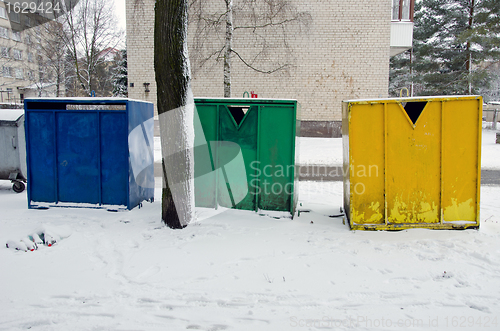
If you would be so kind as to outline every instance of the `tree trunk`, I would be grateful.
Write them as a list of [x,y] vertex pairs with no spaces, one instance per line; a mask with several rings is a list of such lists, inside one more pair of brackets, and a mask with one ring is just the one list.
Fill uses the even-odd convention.
[[157,102],[160,126],[162,149],[163,179],[162,208],[162,221],[171,228],[184,228],[194,217],[194,158],[193,154],[194,136],[193,122],[194,106],[194,101],[190,86],[190,73],[187,46],[187,23],[188,7],[187,0],[157,0],[155,7],[154,54],[155,73],[157,85]]
[[60,95],[60,83],[61,85],[60,79],[61,81],[60,76],[61,75],[57,70],[56,75],[57,75],[56,80],[56,97],[59,97]]
[[233,34],[234,27],[233,26],[233,15],[232,17],[233,9],[233,0],[225,0],[226,4],[226,39],[225,43],[224,66],[224,98],[231,98],[231,62]]
[[[468,40],[466,48],[468,57],[466,65],[466,69],[468,72],[468,94],[471,95],[472,93],[472,55],[471,44]],[[470,30],[472,30],[474,21],[474,12],[475,0],[471,0],[469,11],[469,15],[468,28]]]

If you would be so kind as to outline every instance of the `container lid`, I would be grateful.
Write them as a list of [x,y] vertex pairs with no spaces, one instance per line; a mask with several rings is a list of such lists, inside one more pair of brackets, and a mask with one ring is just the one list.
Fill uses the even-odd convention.
[[3,122],[17,122],[22,115],[24,114],[24,110],[22,109],[0,109],[0,121]]
[[482,97],[479,95],[442,95],[440,96],[422,96],[391,98],[384,98],[362,99],[351,99],[341,101],[347,103],[373,103],[394,102],[399,102],[422,101],[447,101],[469,99],[477,99]]
[[211,98],[205,97],[195,97],[194,100],[198,103],[208,103],[231,104],[293,104],[297,103],[297,99],[289,99],[267,98],[217,98],[209,97]]
[[39,97],[37,98],[25,98],[25,103],[36,102],[59,103],[57,102],[72,104],[70,103],[81,104],[124,104],[127,102],[131,102],[152,103],[142,100],[134,99],[118,97],[55,97],[57,98],[51,97]]

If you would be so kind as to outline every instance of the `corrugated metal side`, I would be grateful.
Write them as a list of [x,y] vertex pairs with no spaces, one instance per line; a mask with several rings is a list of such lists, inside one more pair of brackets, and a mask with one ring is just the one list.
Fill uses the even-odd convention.
[[438,229],[461,229],[479,226],[479,201],[482,100],[481,96],[443,97],[348,101],[343,104],[344,168],[344,204],[351,229],[368,230],[394,230],[419,227]]

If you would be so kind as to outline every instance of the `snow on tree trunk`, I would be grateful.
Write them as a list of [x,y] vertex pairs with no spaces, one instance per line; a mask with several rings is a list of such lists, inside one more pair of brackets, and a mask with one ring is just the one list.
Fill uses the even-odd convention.
[[234,31],[233,22],[233,0],[225,0],[226,4],[226,32],[224,62],[224,98],[231,98],[231,58],[233,35],[233,29]]
[[194,101],[190,85],[190,68],[187,47],[187,25],[188,5],[186,0],[157,0],[155,8],[154,57],[155,72],[157,85],[157,101],[161,135],[163,174],[162,213],[162,219],[170,228],[182,228],[188,225],[194,218],[194,157],[193,153],[194,137],[193,119],[194,109]]

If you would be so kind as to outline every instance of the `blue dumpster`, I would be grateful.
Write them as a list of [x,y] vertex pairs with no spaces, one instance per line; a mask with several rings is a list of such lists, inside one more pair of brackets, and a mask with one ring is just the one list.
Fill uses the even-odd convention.
[[145,200],[154,201],[154,149],[153,145],[154,127],[154,109],[152,103],[120,98],[35,98],[25,100],[25,115],[28,187],[27,191],[29,208],[44,208],[50,206],[76,206],[80,207],[105,206],[125,206],[130,210]]

